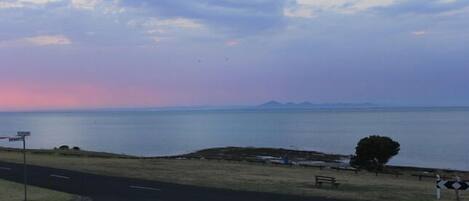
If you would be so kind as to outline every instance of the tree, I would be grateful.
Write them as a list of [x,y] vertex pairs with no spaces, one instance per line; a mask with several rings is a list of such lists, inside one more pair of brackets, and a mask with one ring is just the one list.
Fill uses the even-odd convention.
[[362,168],[370,170],[383,170],[384,165],[394,156],[398,154],[400,150],[400,144],[388,137],[375,135],[374,135],[361,139],[358,143],[356,149],[356,155],[352,156],[350,163],[353,167]]

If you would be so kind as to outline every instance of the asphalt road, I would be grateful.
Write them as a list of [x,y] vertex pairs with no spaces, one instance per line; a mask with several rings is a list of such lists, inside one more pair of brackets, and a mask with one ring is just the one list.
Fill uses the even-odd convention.
[[[90,197],[95,201],[334,201],[329,199],[321,198],[302,197],[269,193],[261,193],[238,191],[182,185],[138,179],[105,176],[74,171],[36,166],[27,166],[28,184],[49,189]],[[0,178],[11,181],[23,183],[23,166],[19,164],[0,162]]]

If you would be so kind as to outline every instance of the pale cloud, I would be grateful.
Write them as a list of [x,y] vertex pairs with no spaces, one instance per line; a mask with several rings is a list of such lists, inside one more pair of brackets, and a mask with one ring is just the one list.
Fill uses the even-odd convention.
[[240,41],[236,39],[233,39],[225,41],[225,45],[228,46],[232,47],[233,46],[238,46],[240,42]]
[[24,3],[39,4],[46,4],[56,2],[63,1],[61,0],[17,0],[17,2]]
[[28,46],[43,46],[64,45],[68,45],[72,44],[72,42],[68,37],[61,35],[43,35],[39,36],[27,37],[13,40],[1,41],[0,42],[0,47],[9,47]]
[[62,0],[0,0],[0,9],[19,8],[34,8],[47,5],[52,3],[63,2],[71,8],[81,10],[88,10],[90,11],[97,10],[101,11],[106,14],[109,13],[121,13],[125,11],[125,8],[119,6],[120,0]]
[[16,8],[20,8],[25,6],[21,4],[16,2],[0,2],[0,9],[5,9]]
[[144,32],[153,42],[158,43],[162,41],[162,39],[173,38],[179,33],[186,33],[185,30],[202,30],[204,27],[204,25],[195,20],[190,19],[186,18],[172,18],[168,19],[150,18],[145,18],[147,19],[131,20],[126,24],[130,27],[140,29],[144,31]]
[[159,44],[163,42],[164,41],[169,41],[174,39],[174,38],[167,36],[152,36],[154,37],[150,37],[151,41],[155,44]]
[[284,16],[289,17],[295,17],[310,18],[315,17],[315,15],[312,9],[311,9],[301,6],[297,7],[285,7],[284,12]]
[[163,19],[165,20],[154,19],[148,22],[150,26],[163,27],[172,27],[190,29],[197,28],[201,28],[202,26],[203,25],[199,23],[194,20],[185,18],[175,18],[171,19]]
[[1,0],[0,3],[0,9],[22,8],[29,7],[39,6],[43,6],[48,4],[51,3],[60,2],[63,0],[5,0]]
[[162,38],[157,36],[153,37],[152,38],[153,42],[157,43],[161,42]]
[[419,37],[419,36],[423,36],[429,33],[426,31],[420,30],[422,31],[415,31],[410,33],[413,35]]
[[310,18],[316,16],[316,13],[322,12],[329,11],[340,13],[351,14],[368,10],[369,9],[379,7],[384,7],[392,5],[397,2],[394,0],[294,0],[293,2],[284,8],[284,16],[289,17],[295,17]]
[[90,10],[94,10],[99,3],[101,3],[101,0],[71,0],[71,4],[73,8],[79,9]]
[[70,39],[65,36],[61,35],[44,35],[42,36],[29,37],[22,39],[25,41],[30,43],[31,44],[39,46],[58,45],[68,45],[72,43]]
[[118,0],[114,0],[110,1],[110,0],[106,1],[100,0],[71,0],[70,3],[70,7],[79,10],[98,11],[104,14],[117,14],[125,12],[126,10],[125,8],[119,5],[120,1]]
[[456,0],[439,0],[438,3],[444,3],[442,4],[449,3],[454,3],[458,1]]
[[151,34],[163,33],[167,33],[170,29],[195,29],[202,28],[203,26],[204,25],[194,20],[186,18],[176,18],[166,19],[152,18],[148,18],[146,19],[134,20],[130,20],[127,24],[132,27],[138,27],[146,29],[146,33]]
[[463,8],[448,11],[444,12],[438,14],[437,16],[441,16],[446,17],[460,15],[464,14],[468,14],[469,12],[469,6],[465,6],[467,7],[461,7]]

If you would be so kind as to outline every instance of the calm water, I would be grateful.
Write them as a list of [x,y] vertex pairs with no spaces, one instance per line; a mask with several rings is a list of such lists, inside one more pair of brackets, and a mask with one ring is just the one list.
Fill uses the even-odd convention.
[[[280,111],[164,111],[152,112],[148,111],[118,112],[59,112],[37,113],[0,113],[0,135],[14,133],[18,130],[28,130],[33,133],[28,142],[32,148],[51,148],[64,144],[81,147],[85,149],[139,155],[166,155],[184,153],[204,148],[220,146],[257,146],[315,150],[332,153],[352,154],[357,141],[363,137],[373,134],[378,134],[390,136],[401,143],[401,153],[391,161],[392,164],[461,169],[469,170],[469,109],[401,109],[337,111],[300,111],[296,110]],[[19,142],[13,143],[2,141],[0,146],[19,146]]]

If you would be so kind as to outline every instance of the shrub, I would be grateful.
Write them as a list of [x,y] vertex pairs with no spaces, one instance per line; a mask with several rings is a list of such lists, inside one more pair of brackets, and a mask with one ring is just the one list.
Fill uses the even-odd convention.
[[80,148],[78,146],[74,146],[72,149],[76,151],[80,151]]
[[375,135],[374,135],[361,139],[358,143],[356,149],[356,155],[352,156],[350,163],[353,167],[362,168],[370,170],[380,171],[383,170],[384,166],[391,158],[399,153],[400,149],[400,144],[388,137]]

